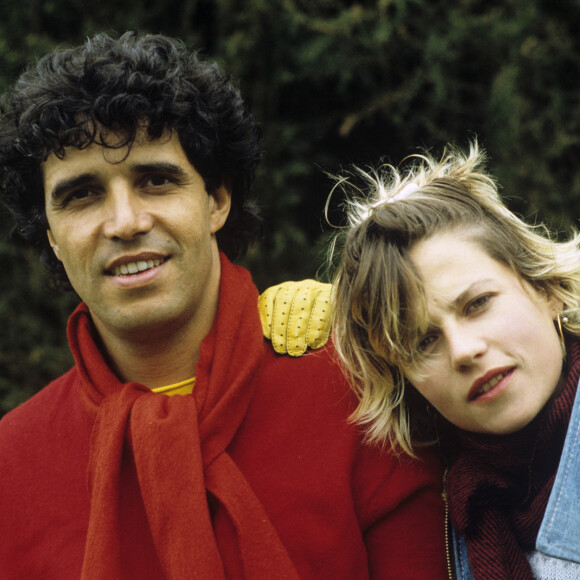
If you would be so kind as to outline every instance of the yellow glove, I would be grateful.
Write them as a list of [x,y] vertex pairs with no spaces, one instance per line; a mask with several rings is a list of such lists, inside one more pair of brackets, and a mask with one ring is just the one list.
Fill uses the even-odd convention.
[[278,353],[297,357],[305,353],[308,347],[316,349],[325,345],[329,337],[331,323],[330,300],[332,286],[312,280],[304,280],[299,282],[286,282],[269,288],[259,296],[258,305],[264,336],[271,340],[274,350]]

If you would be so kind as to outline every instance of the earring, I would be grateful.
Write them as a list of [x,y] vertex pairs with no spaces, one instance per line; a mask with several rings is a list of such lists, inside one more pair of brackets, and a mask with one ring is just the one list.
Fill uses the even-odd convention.
[[563,332],[563,324],[566,324],[569,320],[567,317],[563,316],[559,313],[558,313],[556,318],[558,331],[564,358],[566,357],[566,351],[565,340]]

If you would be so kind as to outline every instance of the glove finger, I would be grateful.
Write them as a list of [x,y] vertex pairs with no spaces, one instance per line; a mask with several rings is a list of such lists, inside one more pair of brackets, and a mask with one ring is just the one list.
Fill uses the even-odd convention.
[[270,339],[272,335],[272,322],[274,307],[274,303],[280,284],[267,289],[259,296],[258,303],[258,308],[264,337]]
[[309,345],[307,338],[308,323],[313,305],[319,292],[319,283],[312,281],[303,281],[299,289],[294,294],[290,309],[287,331],[287,350],[289,355],[295,357],[300,356],[305,353]]
[[330,335],[332,319],[331,302],[331,295],[332,287],[329,283],[320,288],[316,295],[307,323],[306,340],[309,347],[313,349],[321,348],[327,343]]
[[287,282],[281,284],[275,296],[273,307],[271,337],[272,345],[275,351],[280,354],[286,354],[288,351],[288,328],[292,304],[296,293],[296,282]]

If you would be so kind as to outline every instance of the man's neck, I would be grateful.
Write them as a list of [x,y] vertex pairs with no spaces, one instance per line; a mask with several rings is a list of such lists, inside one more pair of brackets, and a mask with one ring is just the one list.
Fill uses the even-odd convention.
[[115,341],[108,340],[105,349],[110,365],[122,381],[138,382],[152,388],[160,387],[179,382],[195,376],[196,366],[199,354],[202,337],[196,338],[186,336],[182,337],[175,333],[160,344],[158,340],[155,344],[147,344],[146,342],[126,341],[121,340]]
[[114,334],[100,329],[98,321],[94,321],[100,336],[103,353],[115,374],[124,382],[138,382],[152,388],[161,387],[189,379],[195,376],[202,341],[211,329],[215,315],[215,310],[210,313],[202,313],[201,320],[194,324],[190,323],[183,326],[173,325],[168,329],[154,328],[145,329],[129,334]]

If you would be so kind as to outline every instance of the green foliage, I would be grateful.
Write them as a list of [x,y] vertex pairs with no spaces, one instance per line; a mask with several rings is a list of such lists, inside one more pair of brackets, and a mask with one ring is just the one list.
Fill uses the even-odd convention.
[[0,284],[0,322],[2,330],[0,356],[0,415],[23,401],[71,365],[71,357],[67,348],[65,327],[66,317],[73,307],[74,299],[70,295],[67,300],[48,292],[36,253],[31,249],[5,239],[0,239],[0,268],[3,274]]
[[[83,0],[4,0],[0,13],[0,89],[5,89],[28,61],[59,44],[74,44],[96,31],[139,29],[175,35],[221,61],[239,82],[263,128],[265,157],[254,188],[268,224],[265,240],[245,259],[261,289],[282,280],[316,276],[330,234],[321,214],[332,183],[324,173],[336,173],[349,164],[375,165],[382,160],[396,162],[423,147],[438,149],[451,140],[463,145],[476,134],[488,151],[492,167],[513,209],[563,230],[577,223],[580,212],[580,173],[576,168],[580,153],[580,41],[576,30],[580,17],[580,4],[570,0],[461,0],[451,3],[438,0],[279,0],[135,0],[121,7],[109,0],[88,4]],[[3,273],[0,283],[0,343],[0,405],[7,410],[71,364],[64,343],[64,321],[74,301],[45,293],[33,254],[21,244],[8,241],[8,221],[4,215],[0,251]],[[330,209],[334,221],[339,221],[334,203]]]

